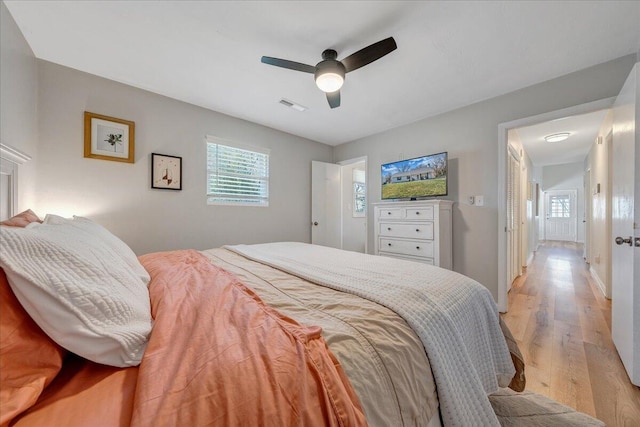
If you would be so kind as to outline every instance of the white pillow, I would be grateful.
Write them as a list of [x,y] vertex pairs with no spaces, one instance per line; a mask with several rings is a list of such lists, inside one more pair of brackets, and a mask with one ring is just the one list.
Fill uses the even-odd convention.
[[105,228],[89,219],[84,217],[74,216],[73,219],[68,219],[52,214],[46,214],[43,224],[66,224],[74,227],[78,236],[85,232],[88,239],[98,238],[120,255],[124,262],[131,267],[146,285],[148,285],[150,278],[149,274],[140,263],[131,248]]
[[57,343],[70,351],[95,362],[120,367],[139,365],[152,327],[149,296],[146,282],[140,277],[140,273],[123,260],[120,244],[114,246],[104,243],[102,230],[95,234],[95,228],[74,220],[53,224],[31,224],[25,228],[0,227],[0,263],[17,298],[36,323]]

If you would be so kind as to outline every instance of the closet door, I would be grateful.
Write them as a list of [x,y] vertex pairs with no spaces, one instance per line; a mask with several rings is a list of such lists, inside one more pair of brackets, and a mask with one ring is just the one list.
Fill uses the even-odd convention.
[[311,193],[312,205],[312,243],[341,249],[342,245],[341,189],[341,165],[312,161],[312,189]]
[[507,264],[508,270],[507,283],[507,290],[511,289],[512,283],[520,274],[520,239],[519,226],[521,221],[520,196],[520,163],[517,154],[513,152],[513,148],[509,147],[508,154],[508,168],[507,209],[507,252],[508,260]]

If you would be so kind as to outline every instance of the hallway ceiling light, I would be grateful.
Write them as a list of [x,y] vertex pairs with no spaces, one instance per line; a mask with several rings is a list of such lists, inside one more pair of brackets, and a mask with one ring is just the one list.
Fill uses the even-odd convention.
[[558,133],[545,136],[544,139],[548,142],[552,142],[550,143],[556,142],[560,142],[566,140],[570,135],[570,133],[566,132],[562,132],[564,133]]

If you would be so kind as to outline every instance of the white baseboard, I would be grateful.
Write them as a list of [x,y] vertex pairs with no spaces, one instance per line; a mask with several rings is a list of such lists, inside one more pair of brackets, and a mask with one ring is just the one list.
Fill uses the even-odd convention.
[[528,266],[532,263],[534,255],[534,252],[531,252],[529,255],[528,260],[527,258],[526,266]]
[[595,270],[590,265],[589,271],[592,277],[600,290],[605,297],[608,298],[608,297],[606,293],[606,287],[599,277]]

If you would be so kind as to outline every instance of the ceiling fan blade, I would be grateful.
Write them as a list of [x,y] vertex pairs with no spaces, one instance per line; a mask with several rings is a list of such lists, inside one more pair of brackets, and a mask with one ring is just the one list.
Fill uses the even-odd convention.
[[340,106],[340,91],[338,90],[339,91],[325,93],[329,104],[332,109]]
[[342,64],[345,66],[346,72],[350,72],[362,67],[386,55],[396,49],[397,47],[396,43],[392,36],[388,38],[380,41],[364,48],[341,60]]
[[263,55],[260,62],[267,64],[280,67],[308,73],[315,73],[317,67],[309,65],[292,61],[281,59],[264,56]]

